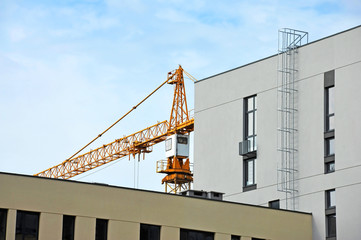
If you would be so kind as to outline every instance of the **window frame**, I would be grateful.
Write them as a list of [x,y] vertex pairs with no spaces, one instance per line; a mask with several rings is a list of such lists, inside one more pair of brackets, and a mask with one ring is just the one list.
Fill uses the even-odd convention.
[[[335,92],[335,69],[324,73],[324,173],[327,174],[334,172],[335,170],[335,128],[331,129],[329,125],[330,118],[335,116],[335,108],[332,113],[328,112],[331,100],[334,106],[335,102],[334,100]],[[329,144],[332,139],[334,141],[333,146],[334,153],[328,154],[330,149]],[[333,99],[330,99],[330,91],[331,87],[333,90]]]
[[[39,226],[40,214],[39,212],[35,212],[27,211],[17,210],[16,223],[16,234],[15,232],[16,239],[25,240],[27,235],[32,234],[30,235],[36,238],[34,239],[39,239]],[[28,217],[29,216],[35,216],[37,219],[36,227],[35,231],[35,235],[28,232],[28,227],[25,222],[26,222],[26,217]],[[20,229],[21,229],[24,231],[19,233]],[[19,225],[24,225],[26,226],[21,226],[22,228],[19,227]],[[20,234],[20,237],[22,238],[19,238],[18,234]]]
[[274,209],[280,209],[280,199],[276,199],[276,200],[269,201],[268,203],[268,207]]
[[[62,236],[62,240],[74,240],[75,232],[75,216],[67,215],[63,215],[63,223]],[[70,233],[66,231],[65,230],[65,221],[69,221],[68,220],[72,221],[70,223],[71,227],[70,228]],[[67,225],[69,224],[68,222]],[[70,238],[69,236],[70,234]]]
[[[325,191],[325,217],[326,235],[326,239],[331,240],[336,240],[337,238],[337,228],[336,209],[336,190],[334,189],[330,189]],[[331,234],[330,226],[330,222],[331,218],[334,218],[334,228],[332,232]],[[330,203],[334,202],[334,204],[333,205]]]
[[[248,97],[244,98],[244,111],[243,116],[244,114],[243,134],[244,132],[243,137],[244,141],[250,140],[251,144],[249,146],[250,152],[254,152],[257,151],[257,95],[253,95]],[[249,130],[250,114],[253,114],[252,119],[252,133],[253,134],[249,135]],[[250,98],[251,100],[252,99],[252,107],[250,110],[248,103]]]
[[[328,137],[330,138],[325,138],[325,157],[327,157],[334,156],[335,154],[335,138],[333,137]],[[331,141],[333,141],[333,144],[331,144]],[[331,147],[332,145],[332,149]]]
[[[160,240],[161,238],[161,226],[158,225],[146,224],[141,223],[140,226],[140,231],[139,240]],[[153,229],[157,229],[158,233],[157,232],[157,236],[156,238],[158,239],[143,239],[147,236],[142,236],[143,233],[144,235],[145,229],[143,228],[148,227],[149,227]]]
[[[256,189],[257,186],[256,181],[256,158],[247,158],[243,160],[243,191],[247,191],[251,190]],[[251,180],[254,182],[250,184],[246,183],[248,182],[249,174],[249,169],[248,164],[249,162],[253,162],[253,169],[252,176],[253,174],[253,179]]]
[[[330,214],[326,215],[326,239],[330,240],[333,239],[331,240],[336,240],[337,238],[337,232],[336,217],[336,213],[334,214]],[[331,233],[330,226],[330,220],[333,219],[334,219],[334,228],[332,232]]]
[[169,151],[172,150],[172,138],[169,138],[165,140],[165,151]]
[[[2,218],[0,217],[0,240],[5,240],[6,238],[7,219],[8,213],[8,209],[4,209],[0,208],[0,213],[2,217]],[[1,230],[2,228],[3,230],[2,232]]]
[[[101,219],[97,218],[96,221],[95,239],[96,240],[107,240],[108,238],[108,220],[106,219]],[[103,230],[104,225],[105,227]],[[100,229],[101,227],[102,229]]]
[[188,138],[184,136],[177,136],[177,142],[178,144],[182,144],[187,145],[188,143]]
[[[335,116],[335,110],[334,108],[332,113],[329,112],[331,101],[334,107],[334,96],[335,86],[333,85],[331,86],[325,87],[325,132],[329,132],[334,131],[335,128],[330,128],[330,119]],[[333,91],[333,97],[331,100],[330,92],[331,88]]]
[[180,231],[180,235],[179,240],[189,240],[188,237],[188,235],[185,239],[181,238],[184,237],[184,234],[195,233],[193,234],[202,233],[207,234],[206,238],[208,238],[210,236],[212,239],[213,240],[215,239],[215,233],[213,232],[202,231],[190,229],[185,229],[181,228]]
[[[335,189],[329,189],[331,190],[326,190],[325,193],[325,198],[326,202],[325,200],[326,208],[325,206],[326,211],[328,209],[332,209],[336,207],[336,193]],[[331,202],[334,202],[334,205],[331,205]]]

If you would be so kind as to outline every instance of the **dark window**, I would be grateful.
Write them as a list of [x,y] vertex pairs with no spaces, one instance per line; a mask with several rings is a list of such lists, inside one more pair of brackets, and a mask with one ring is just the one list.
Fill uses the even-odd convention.
[[264,240],[266,239],[256,238],[252,238],[252,240]]
[[249,151],[251,152],[256,150],[257,148],[257,125],[256,127],[257,121],[257,97],[256,95],[244,99],[244,140],[249,140]]
[[214,240],[214,233],[201,231],[191,230],[185,229],[181,229],[180,232],[180,240]]
[[178,136],[177,138],[177,142],[180,144],[187,144],[188,140],[188,138],[186,137]]
[[231,240],[240,240],[240,236],[238,236],[232,235],[231,238]]
[[5,240],[6,236],[7,217],[7,210],[5,209],[0,209],[0,240]]
[[327,232],[327,237],[336,237],[336,214],[331,214],[326,216]]
[[63,225],[62,240],[74,240],[75,221],[75,216],[70,216],[64,215],[63,218]]
[[335,189],[333,189],[325,191],[325,205],[326,225],[326,237],[329,238],[335,238],[336,236],[336,196]]
[[268,204],[270,208],[279,209],[280,209],[280,200],[273,200],[275,201],[270,201]]
[[37,240],[38,238],[39,224],[39,213],[23,211],[17,211],[16,226],[16,240]]
[[141,224],[140,227],[140,240],[160,240],[160,226],[151,225],[145,224]]
[[96,219],[96,238],[94,239],[99,240],[107,240],[108,226],[108,220],[102,219]]
[[255,159],[247,159],[245,160],[244,161],[244,185],[245,187],[253,185],[255,185]]
[[335,163],[336,162],[333,161],[325,163],[325,173],[330,173],[335,171]]

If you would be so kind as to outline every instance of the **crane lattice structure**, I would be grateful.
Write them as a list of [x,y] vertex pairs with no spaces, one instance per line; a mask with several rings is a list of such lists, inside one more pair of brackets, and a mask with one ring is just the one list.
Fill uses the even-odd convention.
[[[188,134],[194,130],[194,118],[191,118],[188,111],[183,72],[193,81],[196,80],[179,65],[179,68],[169,73],[166,81],[161,84],[161,85],[107,129],[99,135],[68,159],[57,165],[33,175],[41,177],[64,179],[68,179],[126,156],[134,156],[147,153],[152,152],[152,146],[165,140],[169,136],[175,134]],[[126,116],[159,89],[166,84],[174,85],[174,95],[171,113],[169,121],[165,120],[154,125],[137,132],[121,138],[90,151],[80,155],[78,154]],[[156,172],[165,173],[166,177],[161,182],[166,184],[166,192],[176,193],[182,190],[190,189],[191,183],[193,179],[188,158],[174,156],[167,159],[167,163],[164,167],[160,167]]]

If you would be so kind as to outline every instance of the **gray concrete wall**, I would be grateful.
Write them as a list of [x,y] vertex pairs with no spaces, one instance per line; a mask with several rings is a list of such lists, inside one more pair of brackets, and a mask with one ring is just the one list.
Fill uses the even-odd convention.
[[[325,190],[336,188],[336,198],[337,234],[338,239],[352,239],[361,238],[361,233],[356,226],[361,224],[360,214],[361,210],[361,192],[361,164],[358,151],[361,147],[359,137],[361,133],[360,121],[361,117],[360,103],[361,99],[361,27],[348,31],[299,48],[298,80],[297,85],[299,90],[298,115],[298,162],[296,210],[313,212],[313,239],[318,240],[325,239]],[[194,183],[194,189],[224,191],[226,200],[267,206],[268,202],[277,199],[281,199],[281,207],[285,207],[285,194],[277,191],[277,80],[277,55],[195,83]],[[243,159],[238,154],[238,143],[243,140],[243,98],[257,94],[258,105],[257,110],[258,145],[256,165],[256,177],[257,189],[243,193]],[[324,175],[324,73],[335,69],[335,130],[336,172]]]

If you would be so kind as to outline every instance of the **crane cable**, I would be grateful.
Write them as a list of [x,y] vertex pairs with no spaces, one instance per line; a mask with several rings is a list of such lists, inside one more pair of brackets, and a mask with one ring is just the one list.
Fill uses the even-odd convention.
[[159,86],[151,93],[147,96],[140,102],[136,105],[124,115],[120,118],[104,131],[101,133],[91,141],[78,151],[65,161],[65,162],[70,161],[72,160],[74,156],[75,156],[91,144],[109,130],[120,121],[130,113],[134,110],[141,104],[158,90],[172,78],[176,73],[173,73],[173,74],[169,76],[165,82],[164,82]]
[[190,74],[183,69],[183,71],[189,78],[191,80],[194,82],[197,82],[197,79],[196,79]]

